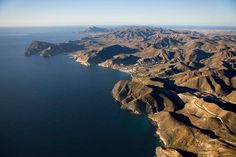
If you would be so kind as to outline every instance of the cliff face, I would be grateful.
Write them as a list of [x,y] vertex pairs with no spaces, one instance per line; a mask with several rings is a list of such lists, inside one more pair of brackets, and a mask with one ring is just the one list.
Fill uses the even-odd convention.
[[34,41],[26,51],[26,55],[30,55],[39,54],[43,56],[49,56],[67,52],[71,54],[76,61],[87,66],[95,64],[103,67],[110,68],[130,73],[132,76],[132,80],[122,80],[116,83],[112,92],[114,99],[121,103],[121,108],[128,110],[136,114],[146,114],[157,127],[156,133],[164,144],[163,147],[158,147],[156,150],[157,155],[165,157],[198,156],[203,157],[236,156],[236,66],[236,33],[227,34],[227,32],[205,34],[193,31],[177,31],[173,30],[149,27],[127,27],[96,35],[87,37],[77,41],[72,41],[67,43],[55,44]]

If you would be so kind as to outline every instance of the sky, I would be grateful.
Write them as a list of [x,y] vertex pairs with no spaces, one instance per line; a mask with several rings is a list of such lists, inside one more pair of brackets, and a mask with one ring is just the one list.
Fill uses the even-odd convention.
[[236,26],[236,0],[0,0],[0,27],[15,26],[63,26],[86,25],[167,25],[213,26]]

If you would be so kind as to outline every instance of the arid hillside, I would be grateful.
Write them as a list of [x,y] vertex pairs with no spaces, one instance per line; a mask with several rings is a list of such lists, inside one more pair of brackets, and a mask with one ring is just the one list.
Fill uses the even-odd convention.
[[25,53],[28,56],[37,54],[46,57],[55,55],[61,53],[68,53],[78,62],[86,66],[92,66],[96,65],[117,70],[131,74],[133,80],[122,80],[116,83],[112,92],[114,99],[121,103],[121,108],[128,110],[136,114],[146,114],[157,128],[156,132],[164,146],[156,148],[157,157],[179,157],[184,156],[217,157],[219,156],[230,157],[236,156],[236,35],[235,31],[204,31],[174,30],[151,27],[123,27],[110,30],[97,28],[92,29],[91,35],[80,40],[57,44],[48,43],[40,41],[35,41],[30,44]]

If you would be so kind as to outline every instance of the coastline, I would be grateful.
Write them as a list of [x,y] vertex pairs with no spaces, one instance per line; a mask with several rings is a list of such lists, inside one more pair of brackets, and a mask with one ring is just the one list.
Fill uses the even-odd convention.
[[[164,144],[156,148],[156,155],[169,157],[196,156],[206,157],[210,155],[217,156],[232,156],[236,154],[236,118],[234,102],[234,90],[235,70],[233,64],[235,57],[235,45],[236,37],[233,35],[212,34],[208,35],[192,31],[178,31],[159,28],[132,27],[124,30],[120,30],[106,34],[90,37],[77,41],[71,41],[69,45],[59,44],[55,45],[38,41],[32,43],[27,50],[28,55],[38,53],[45,57],[49,54],[56,54],[62,50],[64,51],[78,49],[69,56],[77,63],[87,67],[95,65],[104,68],[110,69],[129,74],[132,78],[129,80],[120,80],[114,86],[112,92],[113,99],[120,103],[120,108],[137,115],[145,115],[156,130],[155,134]],[[42,46],[42,49],[37,50],[38,46]],[[53,48],[48,51],[48,46]],[[225,47],[226,43],[230,46]]]
[[[157,141],[159,142],[155,144],[156,147],[158,143],[159,145],[159,146],[155,148],[162,147],[166,144],[160,139],[162,138],[158,135],[157,131],[157,127],[158,127],[154,121],[146,114],[141,113],[136,111],[128,111],[129,114],[133,114],[135,116],[145,116],[145,118],[149,121],[146,121],[152,125],[154,129],[153,131],[154,135],[153,133],[153,139],[154,137],[156,142]],[[89,68],[91,66],[98,66],[105,69],[109,69],[117,71],[123,73],[129,74],[131,78],[132,81],[132,73],[128,72],[130,71],[125,71],[118,69],[111,68],[107,67],[105,67],[102,65],[90,65],[89,63],[82,61],[76,57],[72,54],[69,54],[70,58],[71,56],[73,60],[77,63],[85,67]],[[120,104],[120,101],[116,99],[113,96],[113,100],[118,103]],[[112,90],[111,92],[111,97],[112,95]],[[123,110],[126,110],[124,109],[120,108]]]

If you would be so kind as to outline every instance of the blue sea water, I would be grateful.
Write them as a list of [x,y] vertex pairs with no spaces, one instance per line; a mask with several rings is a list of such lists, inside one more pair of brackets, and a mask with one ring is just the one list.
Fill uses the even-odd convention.
[[158,143],[155,139],[154,134],[154,129],[145,116],[136,116],[120,109],[118,104],[112,99],[111,91],[115,83],[119,80],[126,79],[130,79],[130,75],[123,73],[98,67],[86,68],[76,63],[70,58],[64,54],[48,58],[43,58],[38,56],[26,57],[24,55],[25,48],[33,40],[41,40],[51,42],[63,42],[69,40],[75,40],[81,37],[77,32],[82,28],[71,27],[67,28],[49,28],[1,28],[0,31],[0,157],[133,157],[153,157],[155,148]]

